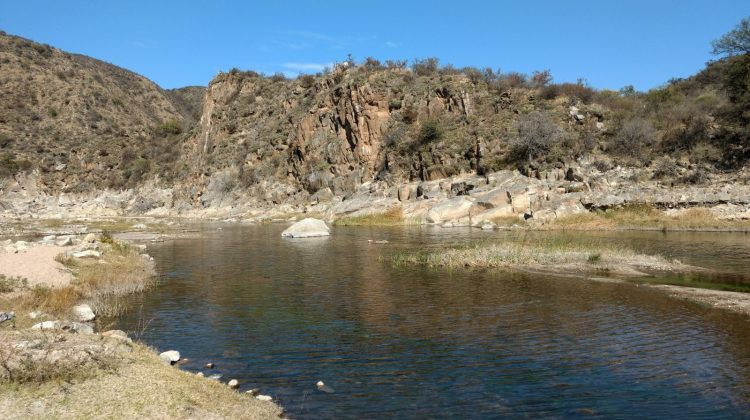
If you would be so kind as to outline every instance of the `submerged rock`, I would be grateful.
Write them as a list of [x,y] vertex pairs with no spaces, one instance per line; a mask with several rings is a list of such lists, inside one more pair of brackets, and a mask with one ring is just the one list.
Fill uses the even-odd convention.
[[295,238],[305,238],[326,236],[330,236],[330,228],[321,220],[313,218],[307,218],[295,223],[282,232],[282,237]]
[[322,392],[328,393],[332,393],[336,392],[332,388],[328,386],[322,381],[318,381],[316,384],[317,389]]

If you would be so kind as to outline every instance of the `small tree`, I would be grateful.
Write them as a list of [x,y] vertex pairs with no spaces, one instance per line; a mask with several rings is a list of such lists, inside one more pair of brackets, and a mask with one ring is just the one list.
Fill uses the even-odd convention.
[[634,118],[624,122],[614,139],[613,149],[621,154],[631,156],[636,159],[641,159],[645,158],[645,151],[648,147],[652,147],[656,141],[657,133],[650,121],[640,118]]
[[735,28],[717,40],[712,42],[713,49],[712,52],[715,55],[738,55],[750,53],[750,18],[743,18]]
[[544,87],[548,85],[553,79],[550,69],[545,69],[547,70],[533,72],[531,79],[532,86],[539,89]]
[[412,65],[412,69],[416,75],[421,76],[430,76],[435,74],[439,69],[439,59],[432,57],[431,58],[419,59],[415,59]]
[[543,113],[538,111],[534,111],[519,118],[515,125],[518,133],[514,146],[516,153],[527,157],[530,163],[539,156],[550,151],[552,147],[560,142],[564,139],[565,135],[564,131],[557,125],[547,113]]

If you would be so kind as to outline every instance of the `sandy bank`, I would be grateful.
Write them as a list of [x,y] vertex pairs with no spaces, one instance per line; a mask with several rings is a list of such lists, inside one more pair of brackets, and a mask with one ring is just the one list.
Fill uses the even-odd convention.
[[39,245],[17,253],[6,253],[0,254],[0,274],[10,277],[14,277],[19,276],[27,279],[30,286],[34,286],[39,285],[49,287],[61,287],[69,285],[73,278],[72,274],[60,263],[54,259],[56,256],[66,251],[65,247]]

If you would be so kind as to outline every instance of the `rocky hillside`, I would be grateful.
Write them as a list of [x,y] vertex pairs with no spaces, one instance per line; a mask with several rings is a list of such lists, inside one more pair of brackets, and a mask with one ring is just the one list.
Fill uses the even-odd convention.
[[[341,202],[366,195],[405,199],[429,197],[425,189],[438,188],[446,198],[469,193],[446,185],[421,184],[476,175],[490,183],[488,174],[507,171],[542,182],[539,188],[570,193],[560,182],[578,182],[572,192],[604,191],[619,185],[652,185],[656,188],[711,188],[730,180],[748,183],[743,167],[750,156],[745,106],[750,96],[745,80],[750,73],[748,54],[712,62],[697,76],[642,93],[626,87],[619,91],[594,90],[582,82],[555,84],[547,70],[529,75],[439,65],[437,59],[382,63],[370,58],[359,64],[348,60],[323,73],[290,79],[234,69],[218,75],[206,88],[194,87],[165,91],[143,77],[108,64],[7,35],[0,35],[0,154],[0,178],[6,189],[32,205],[65,192],[53,206],[70,207],[76,194],[95,207],[106,207],[115,212],[187,212],[220,209],[233,214],[249,208],[285,208],[296,212],[319,203]],[[591,178],[609,173],[619,180],[612,184]],[[105,198],[91,198],[108,190]]]
[[42,188],[50,192],[85,191],[96,189],[135,186],[152,173],[151,168],[160,151],[171,147],[166,140],[167,136],[181,131],[183,123],[195,113],[194,101],[195,93],[166,92],[144,77],[107,63],[84,56],[64,52],[52,47],[2,33],[0,38],[0,175],[5,177],[32,170],[38,172]]

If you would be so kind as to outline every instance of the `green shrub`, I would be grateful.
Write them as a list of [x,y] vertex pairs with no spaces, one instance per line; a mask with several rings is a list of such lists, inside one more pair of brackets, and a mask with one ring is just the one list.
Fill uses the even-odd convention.
[[178,120],[169,120],[158,127],[158,133],[163,136],[174,135],[179,135],[182,131],[182,127]]
[[438,141],[443,137],[444,133],[443,129],[438,121],[434,119],[430,119],[423,122],[421,126],[418,139],[420,144],[424,145]]
[[422,59],[415,59],[412,65],[412,69],[417,76],[430,76],[434,75],[438,72],[439,68],[439,59],[432,57],[428,58]]

